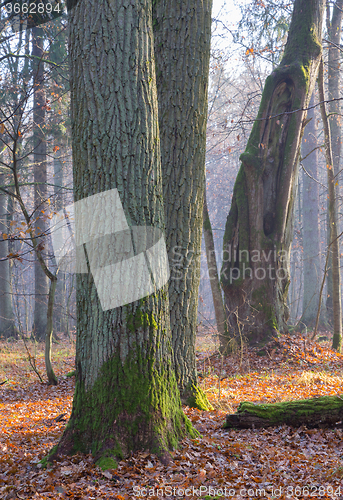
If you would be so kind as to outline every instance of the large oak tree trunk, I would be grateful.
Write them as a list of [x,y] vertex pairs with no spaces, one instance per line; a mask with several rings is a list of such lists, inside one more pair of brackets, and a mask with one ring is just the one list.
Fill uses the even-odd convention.
[[170,315],[176,376],[183,401],[189,405],[205,409],[209,406],[206,396],[198,387],[195,353],[195,341],[197,322],[202,227],[203,217],[203,199],[205,183],[205,164],[208,84],[211,26],[211,14],[212,0],[157,0],[154,4],[154,27],[161,148],[163,187],[165,206],[167,246],[171,271],[169,287]]
[[[82,0],[70,11],[70,35],[69,42],[74,181],[74,197],[76,202],[116,188],[129,226],[150,226],[165,231],[162,189],[151,5],[148,0],[134,0],[129,3],[122,0],[100,1]],[[167,285],[144,298],[110,309],[103,309],[92,273],[77,274],[77,316],[76,385],[72,414],[66,430],[57,448],[57,453],[91,452],[97,457],[122,457],[135,450],[146,449],[167,459],[167,450],[176,445],[190,425],[183,414],[172,361],[172,352]],[[103,248],[99,247],[99,259],[106,257],[114,245],[103,240]],[[103,216],[92,202],[94,214],[89,213],[95,229]],[[93,266],[88,248],[85,243],[88,270]],[[142,275],[132,277],[138,287]],[[105,205],[105,213],[114,205]],[[111,290],[107,293],[112,300]]]
[[293,14],[284,55],[279,67],[267,78],[258,115],[249,138],[246,150],[241,156],[242,164],[235,183],[231,208],[226,223],[222,275],[226,306],[229,312],[229,322],[233,334],[238,334],[238,329],[252,342],[260,342],[269,336],[285,329],[289,313],[286,303],[289,280],[289,267],[290,249],[293,232],[293,208],[298,176],[299,152],[301,138],[306,117],[306,109],[314,87],[321,55],[321,35],[324,5],[324,0],[295,0]]

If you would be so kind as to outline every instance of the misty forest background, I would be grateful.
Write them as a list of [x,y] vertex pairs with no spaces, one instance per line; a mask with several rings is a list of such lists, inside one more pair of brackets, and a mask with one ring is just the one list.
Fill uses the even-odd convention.
[[[47,266],[54,275],[57,268],[49,235],[51,216],[73,201],[73,186],[68,76],[66,19],[63,15],[53,22],[14,34],[3,26],[0,60],[0,120],[0,133],[4,140],[0,153],[0,182],[2,189],[0,197],[0,335],[6,339],[32,335],[43,341],[46,331],[49,280],[33,252],[30,234],[34,233]],[[244,151],[259,105],[265,79],[279,62],[286,42],[293,4],[284,0],[276,2],[254,1],[237,2],[235,10],[229,1],[213,14],[206,163],[206,180],[207,202],[213,232],[218,268],[221,268],[224,229],[231,202],[233,187],[240,163],[239,156]],[[312,328],[316,319],[319,293],[324,274],[328,236],[327,206],[328,202],[327,176],[323,133],[316,91],[312,99],[308,117],[312,119],[306,127],[302,143],[302,159],[295,206],[294,238],[291,252],[288,303],[290,311],[289,327]],[[326,33],[324,37],[324,52],[325,72],[328,99],[336,99],[330,116],[338,125],[338,132],[332,134],[338,206],[339,233],[343,230],[342,205],[340,118],[340,98],[339,71],[341,55],[340,45],[330,43],[333,2],[328,2]],[[76,329],[75,275],[59,271],[56,287],[53,317],[53,329],[56,336],[62,333],[73,335]],[[203,237],[201,260],[198,318],[200,330],[206,329],[216,335],[216,322]],[[321,330],[330,330],[332,323],[332,299],[330,291],[330,268],[323,289],[320,323]],[[16,181],[20,183],[22,201],[27,212],[37,214],[28,225],[21,205],[13,194]],[[177,276],[177,268],[180,263],[176,260],[171,264],[171,276]],[[194,265],[194,257],[190,254],[188,266]],[[336,84],[334,90],[330,84],[333,78]],[[330,49],[336,51],[330,60]]]

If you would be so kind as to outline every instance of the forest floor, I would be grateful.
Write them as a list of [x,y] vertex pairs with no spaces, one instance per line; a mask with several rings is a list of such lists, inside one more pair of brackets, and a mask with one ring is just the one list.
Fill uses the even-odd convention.
[[[291,428],[285,425],[273,428],[252,430],[224,430],[222,426],[227,413],[235,412],[241,400],[263,403],[343,393],[343,356],[329,349],[330,341],[314,342],[299,336],[284,336],[270,343],[263,351],[237,347],[237,353],[223,359],[218,353],[213,336],[204,331],[197,339],[198,369],[202,386],[215,409],[207,412],[184,408],[185,412],[201,435],[196,439],[183,439],[179,449],[173,452],[174,464],[163,466],[154,455],[141,452],[119,462],[117,470],[103,471],[94,465],[92,457],[79,455],[68,457],[45,468],[39,463],[61,436],[71,410],[75,378],[66,376],[74,367],[74,343],[66,339],[53,346],[53,366],[60,383],[55,388],[41,383],[31,367],[23,342],[0,342],[0,383],[7,381],[0,388],[0,498],[4,500],[15,499],[126,499],[149,498],[186,499],[190,498],[225,499],[295,498],[343,499],[343,451],[342,428],[326,429]],[[28,346],[44,382],[44,347],[29,342]],[[64,419],[55,421],[63,413]]]

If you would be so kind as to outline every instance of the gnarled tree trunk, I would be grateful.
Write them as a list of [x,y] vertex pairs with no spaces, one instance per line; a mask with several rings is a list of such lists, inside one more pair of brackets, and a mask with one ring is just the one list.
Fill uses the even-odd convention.
[[224,290],[226,306],[229,312],[229,325],[234,333],[240,329],[250,342],[259,342],[285,329],[289,313],[286,303],[289,280],[289,267],[290,249],[293,232],[293,208],[298,176],[299,149],[306,116],[306,109],[314,87],[321,55],[321,35],[324,5],[324,0],[295,0],[293,14],[284,55],[280,64],[266,80],[258,115],[249,138],[246,150],[241,156],[242,164],[235,183],[231,208],[226,222],[222,274],[221,278]]

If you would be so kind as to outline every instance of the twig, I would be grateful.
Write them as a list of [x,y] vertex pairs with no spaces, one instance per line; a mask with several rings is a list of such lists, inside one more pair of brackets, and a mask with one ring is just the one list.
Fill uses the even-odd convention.
[[36,358],[31,355],[26,343],[25,338],[23,334],[21,334],[22,339],[24,343],[28,356],[29,362],[31,367],[38,377],[41,383],[43,384],[44,382],[40,374],[36,365]]

